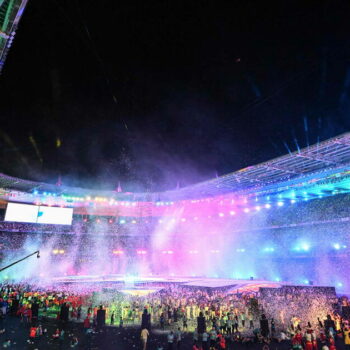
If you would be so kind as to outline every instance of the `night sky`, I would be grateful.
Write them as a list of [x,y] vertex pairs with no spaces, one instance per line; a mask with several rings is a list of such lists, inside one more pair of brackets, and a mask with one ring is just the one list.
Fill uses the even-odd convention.
[[0,172],[29,179],[56,183],[59,175],[65,185],[114,189],[119,180],[124,191],[152,191],[171,189],[222,175],[287,153],[350,130],[350,2],[337,0],[321,1],[201,1],[29,0],[0,80]]

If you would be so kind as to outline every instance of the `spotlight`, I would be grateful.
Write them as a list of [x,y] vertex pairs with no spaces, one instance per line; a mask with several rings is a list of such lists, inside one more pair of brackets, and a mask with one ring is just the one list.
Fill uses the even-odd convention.
[[303,243],[302,246],[301,246],[304,251],[308,251],[310,248],[310,247],[307,243]]

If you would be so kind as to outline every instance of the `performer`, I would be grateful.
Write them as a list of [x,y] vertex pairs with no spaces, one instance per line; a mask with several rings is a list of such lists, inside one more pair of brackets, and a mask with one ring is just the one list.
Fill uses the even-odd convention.
[[333,337],[331,337],[329,338],[329,342],[330,346],[329,344],[329,350],[336,350],[335,342]]
[[312,342],[313,350],[318,350],[318,346],[317,341],[316,333],[313,329],[311,334],[312,336]]
[[305,350],[315,350],[313,349],[312,336],[312,331],[313,333],[312,329],[308,329],[305,335]]
[[300,331],[298,330],[297,329],[296,333],[292,339],[292,346],[293,350],[302,350],[302,336]]

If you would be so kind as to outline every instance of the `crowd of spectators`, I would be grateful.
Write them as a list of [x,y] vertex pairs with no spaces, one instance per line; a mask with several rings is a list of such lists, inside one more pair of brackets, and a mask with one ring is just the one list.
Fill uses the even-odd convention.
[[[125,295],[117,291],[108,293],[108,298],[103,298],[104,305],[100,304],[103,291],[95,294],[93,286],[78,289],[72,286],[56,288],[40,288],[36,286],[24,284],[10,285],[2,285],[0,292],[0,336],[5,330],[8,317],[17,318],[28,331],[28,344],[35,347],[39,339],[45,336],[54,344],[62,346],[68,342],[71,348],[78,347],[90,334],[101,334],[108,328],[139,330],[138,340],[135,338],[135,346],[144,349],[150,349],[149,339],[155,338],[159,349],[189,348],[196,349],[229,349],[241,346],[263,347],[267,348],[273,344],[278,348],[290,347],[308,350],[325,349],[335,350],[334,346],[350,345],[348,321],[341,309],[348,310],[349,304],[347,298],[337,299],[332,289],[312,287],[289,287],[261,289],[258,294],[233,294],[227,291],[190,289],[174,284],[163,287],[154,293],[142,296]],[[50,320],[58,326],[49,333],[42,323]],[[81,325],[83,332],[71,332],[72,324]],[[5,338],[2,347],[10,347],[15,340]]]

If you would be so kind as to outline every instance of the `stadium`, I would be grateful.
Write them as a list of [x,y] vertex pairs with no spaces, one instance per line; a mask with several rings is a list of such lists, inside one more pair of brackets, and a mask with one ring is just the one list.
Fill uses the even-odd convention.
[[347,236],[349,221],[348,205],[350,185],[349,172],[350,150],[350,134],[345,134],[285,156],[243,169],[215,179],[172,191],[156,193],[123,193],[120,188],[115,191],[102,191],[33,182],[4,175],[0,179],[0,190],[2,213],[1,230],[4,256],[14,259],[32,251],[40,250],[43,259],[31,262],[25,270],[22,265],[2,274],[2,278],[39,278],[46,279],[78,276],[88,278],[109,278],[114,275],[125,279],[183,277],[197,279],[212,279],[259,280],[294,284],[332,286],[344,293],[350,290],[346,278],[348,267],[348,241]]
[[[307,7],[285,2],[275,6],[240,3],[237,8],[186,4],[185,10],[175,2],[154,2],[141,5],[106,0],[97,6],[95,2],[59,1],[31,2],[16,48],[8,55],[29,0],[0,0],[0,74],[1,118],[0,139],[0,347],[15,349],[54,349],[233,350],[279,350],[341,350],[350,348],[350,259],[350,140],[349,125],[350,76],[346,9],[350,9],[340,1]],[[280,138],[287,152],[281,152],[274,140]],[[292,153],[287,142],[293,142],[297,150]],[[328,25],[334,18],[340,27]],[[304,134],[300,135],[300,114]],[[59,174],[58,183],[49,182]],[[287,23],[286,33],[278,32]],[[118,187],[111,185],[118,178]]]

